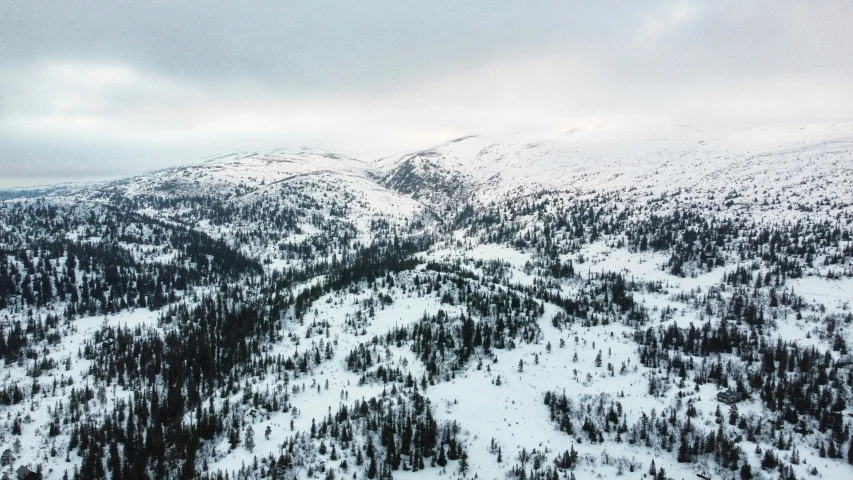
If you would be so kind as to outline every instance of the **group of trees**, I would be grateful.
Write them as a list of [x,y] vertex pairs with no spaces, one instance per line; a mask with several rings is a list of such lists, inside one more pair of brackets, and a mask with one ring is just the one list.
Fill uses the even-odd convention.
[[[778,267],[777,275],[792,278],[802,277],[804,269],[815,266],[815,259],[822,255],[826,266],[838,265],[838,274],[853,276],[853,268],[844,265],[853,255],[850,226],[837,221],[824,220],[809,222],[805,220],[758,223],[747,217],[711,214],[706,210],[681,204],[664,205],[669,199],[653,198],[644,203],[622,200],[619,193],[601,193],[584,198],[575,198],[562,192],[542,192],[523,197],[514,197],[472,210],[460,220],[459,226],[467,229],[469,234],[489,243],[507,244],[519,249],[540,252],[553,258],[578,252],[583,245],[605,239],[614,246],[626,247],[638,252],[651,251],[666,252],[671,256],[664,267],[673,275],[683,276],[754,258]],[[554,273],[564,276],[562,267],[555,264]]]
[[[0,357],[26,367],[28,380],[7,383],[0,391],[0,403],[6,407],[54,401],[45,433],[55,447],[48,454],[80,460],[74,478],[228,478],[227,472],[208,472],[207,458],[216,459],[215,445],[226,438],[231,449],[255,447],[252,410],[259,416],[282,412],[297,416],[292,396],[308,393],[300,382],[328,362],[342,362],[366,382],[392,383],[379,396],[346,404],[313,421],[309,432],[290,431],[275,455],[265,455],[241,472],[279,479],[298,468],[328,478],[358,470],[368,478],[390,478],[395,471],[442,468],[454,460],[463,474],[469,466],[458,423],[436,421],[425,389],[485,360],[496,361],[501,350],[542,340],[540,322],[546,302],[560,309],[552,324],[560,329],[620,323],[633,329],[641,363],[649,370],[649,394],[657,395],[677,384],[678,404],[629,423],[621,403],[608,396],[574,400],[563,392],[544,393],[554,427],[584,443],[622,442],[670,451],[684,464],[706,459],[747,479],[753,475],[741,446],[742,438],[773,446],[763,451],[761,467],[789,478],[798,456],[793,444],[805,439],[828,458],[853,457],[850,426],[844,419],[853,386],[841,324],[853,321],[852,315],[815,314],[833,347],[829,350],[766,337],[776,319],[790,314],[800,318],[811,309],[787,281],[824,270],[828,278],[853,275],[850,228],[833,221],[761,223],[684,207],[657,209],[656,202],[622,202],[617,192],[570,199],[558,191],[512,198],[489,205],[467,206],[434,232],[415,221],[403,227],[380,215],[370,219],[367,242],[349,214],[360,199],[340,186],[320,186],[307,180],[264,190],[237,185],[224,192],[186,192],[192,182],[163,183],[157,191],[131,196],[120,185],[103,191],[97,201],[74,203],[40,199],[0,203],[0,277],[0,321]],[[722,286],[672,295],[698,316],[697,326],[654,325],[670,313],[650,311],[639,297],[666,292],[664,283],[640,281],[623,272],[584,272],[580,249],[594,241],[639,252],[666,252],[665,271],[681,277],[725,267]],[[446,309],[409,319],[338,357],[328,323],[310,318],[322,296],[372,291],[350,325],[358,336],[378,308],[394,303],[393,288],[408,295],[434,296]],[[462,229],[472,238],[534,253],[525,271],[534,276],[533,282],[515,282],[506,262],[425,260],[421,254],[435,245],[464,247],[444,229]],[[47,355],[47,347],[61,342],[81,316],[109,315],[132,307],[160,310],[158,328],[103,326],[80,346],[77,358],[59,362]],[[759,400],[769,413],[767,418],[717,412],[717,428],[705,429],[696,422],[695,390],[709,382]],[[524,453],[508,472],[516,478],[549,479],[564,476],[580,462],[574,447],[547,463],[543,452]],[[388,353],[406,347],[425,368],[418,379]],[[68,373],[74,360],[87,363],[86,383],[75,383]],[[261,266],[275,255],[289,262],[272,270]],[[289,354],[271,353],[281,341],[296,346]],[[23,419],[9,421],[13,437],[21,434]],[[259,378],[271,379],[276,388],[258,388],[253,384]],[[650,476],[665,480],[665,470],[651,466]],[[304,326],[307,334],[299,338],[292,332]]]
[[[12,315],[40,308],[59,310],[67,320],[85,315],[104,315],[135,307],[159,308],[175,300],[190,288],[239,278],[244,275],[263,273],[260,264],[222,241],[195,230],[161,221],[144,215],[105,207],[91,207],[90,211],[77,206],[50,206],[37,203],[12,209],[8,205],[0,209],[0,222],[22,222],[22,227],[0,233],[0,306]],[[66,232],[76,232],[76,238],[71,238]]]
[[[462,311],[457,315],[449,315],[443,309],[432,315],[424,313],[418,322],[396,326],[383,335],[374,336],[369,342],[360,344],[346,356],[346,364],[349,369],[363,374],[362,382],[374,377],[385,382],[396,379],[405,380],[399,369],[388,368],[377,361],[388,348],[408,346],[426,368],[421,383],[423,387],[449,378],[457,372],[463,370],[472,358],[478,358],[480,369],[484,358],[494,359],[494,349],[514,348],[519,342],[530,343],[538,342],[543,337],[538,322],[542,312],[542,305],[529,296],[504,286],[496,288],[494,283],[489,284],[451,273],[449,268],[434,263],[428,265],[425,273],[418,273],[412,278],[413,287],[419,295],[433,294],[441,297],[443,302],[457,306]],[[480,316],[476,321],[474,315]]]
[[[14,320],[0,330],[0,353],[8,361],[31,361],[32,384],[9,383],[0,394],[0,403],[11,406],[60,399],[51,408],[48,438],[65,449],[51,449],[50,456],[78,456],[73,478],[199,478],[218,439],[227,438],[232,448],[252,448],[255,441],[246,414],[247,409],[295,414],[289,396],[306,392],[294,380],[311,374],[317,366],[334,358],[335,343],[319,324],[320,338],[303,345],[289,333],[288,323],[301,323],[317,297],[362,282],[371,283],[416,265],[411,255],[426,248],[429,237],[399,237],[385,224],[376,224],[387,236],[367,245],[351,244],[329,260],[317,259],[265,274],[258,262],[221,240],[182,226],[110,207],[54,206],[38,201],[15,208],[2,209],[2,221],[23,221],[25,228],[2,232],[0,259],[0,301]],[[437,426],[422,398],[403,414],[408,420],[397,426],[397,401],[371,399],[351,415],[358,423],[321,423],[320,432],[344,430],[349,439],[337,448],[349,447],[356,429],[368,448],[350,459],[371,478],[387,478],[392,470],[423,468],[423,458],[435,457],[439,465],[466,455],[456,438],[459,426]],[[87,383],[77,385],[61,373],[61,366],[38,351],[46,340],[57,344],[73,327],[75,318],[84,315],[106,315],[138,306],[161,310],[158,328],[105,325],[82,344],[76,360],[88,364]],[[307,441],[296,433],[281,445],[282,455],[266,462],[268,473],[279,477],[292,468],[325,469],[329,459],[308,466],[309,460],[325,450],[322,439]],[[266,347],[289,337],[297,346],[291,355],[272,355]],[[260,391],[247,380],[270,375],[279,387]],[[374,430],[374,419],[389,416],[382,432]],[[395,451],[388,434],[406,448]],[[19,319],[25,310],[32,312],[23,326]],[[326,281],[303,286],[320,274]],[[221,478],[221,473],[204,472],[203,476]],[[22,434],[18,418],[13,434]],[[415,442],[406,434],[415,429]],[[62,362],[68,371],[73,360]],[[65,233],[81,232],[75,239]],[[142,204],[125,205],[136,210]]]

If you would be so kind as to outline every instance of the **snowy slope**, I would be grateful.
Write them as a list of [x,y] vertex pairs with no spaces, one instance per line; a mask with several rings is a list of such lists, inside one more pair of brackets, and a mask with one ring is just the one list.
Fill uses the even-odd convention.
[[622,131],[603,127],[583,128],[559,132],[523,132],[505,137],[475,136],[465,137],[425,150],[400,154],[377,160],[373,164],[383,172],[383,183],[399,192],[436,203],[451,200],[493,201],[512,195],[532,193],[541,190],[557,190],[578,193],[622,191],[626,199],[677,192],[689,193],[702,205],[721,205],[735,197],[745,197],[734,203],[770,203],[777,206],[762,209],[767,216],[789,209],[797,210],[820,209],[819,203],[826,201],[850,205],[853,196],[853,123],[806,127],[746,130],[704,130],[684,126],[665,129]]
[[252,152],[232,153],[208,159],[200,163],[166,169],[115,182],[111,188],[121,189],[131,195],[150,192],[167,193],[177,188],[181,194],[198,193],[212,193],[217,188],[239,185],[249,189],[255,189],[265,185],[288,181],[303,177],[319,176],[324,174],[342,177],[366,178],[371,170],[369,165],[351,158],[317,149],[280,149],[267,152]]
[[[370,228],[373,221],[387,222],[392,226],[403,225],[414,219],[432,221],[432,216],[424,205],[417,201],[401,195],[377,183],[375,169],[364,162],[323,150],[302,148],[298,149],[281,149],[265,152],[231,153],[211,158],[199,163],[165,169],[112,183],[91,193],[87,198],[110,202],[116,194],[123,198],[140,200],[148,207],[138,210],[147,215],[191,226],[233,243],[240,242],[243,248],[255,255],[275,260],[280,242],[303,242],[330,228],[351,231],[357,241],[371,242]],[[222,208],[261,212],[246,220],[242,214],[231,215],[232,221],[213,219]],[[214,199],[217,206],[212,212],[193,205],[200,198]],[[290,228],[273,226],[276,215],[290,217],[293,223]],[[261,225],[264,237],[256,240],[236,239],[241,235],[258,230]],[[181,202],[167,207],[148,200],[170,197]]]

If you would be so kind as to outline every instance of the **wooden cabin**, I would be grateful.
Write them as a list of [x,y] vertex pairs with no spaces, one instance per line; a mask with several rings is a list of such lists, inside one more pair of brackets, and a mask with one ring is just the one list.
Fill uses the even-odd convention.
[[19,480],[42,480],[42,474],[30,470],[27,466],[22,465],[16,470],[17,478]]
[[731,390],[725,390],[717,393],[717,400],[728,405],[732,405],[737,403],[742,400],[743,400],[743,396],[738,392]]

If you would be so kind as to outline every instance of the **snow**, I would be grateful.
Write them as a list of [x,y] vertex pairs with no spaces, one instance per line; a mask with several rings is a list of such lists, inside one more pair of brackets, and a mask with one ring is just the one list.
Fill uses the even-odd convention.
[[[498,202],[544,188],[556,190],[569,201],[594,192],[619,192],[619,205],[641,205],[665,195],[671,200],[666,207],[721,209],[720,216],[741,216],[775,224],[796,220],[849,222],[853,193],[853,123],[758,130],[705,130],[682,126],[663,131],[619,131],[600,126],[560,132],[523,132],[507,137],[474,136],[368,163],[312,148],[226,154],[195,165],[163,170],[79,192],[57,202],[104,202],[108,192],[119,191],[128,196],[167,195],[173,188],[183,194],[222,195],[230,206],[293,207],[308,198],[317,205],[301,212],[329,219],[333,205],[349,209],[336,225],[355,232],[354,242],[372,242],[371,221],[388,221],[392,230],[437,215],[433,204],[400,194],[374,180],[411,160],[420,170],[438,165],[444,173],[461,175],[480,203]],[[575,472],[578,479],[614,478],[617,468],[602,464],[603,449],[613,458],[634,458],[641,466],[626,478],[642,478],[652,458],[674,478],[693,478],[696,465],[676,463],[673,453],[608,442],[604,447],[556,430],[542,399],[546,390],[565,391],[576,403],[603,394],[623,403],[629,424],[645,413],[671,406],[679,393],[696,400],[697,424],[713,429],[716,386],[673,388],[659,397],[648,396],[648,376],[654,372],[640,364],[632,329],[619,325],[557,329],[550,322],[559,309],[548,303],[538,323],[544,337],[536,343],[500,351],[495,364],[485,359],[480,370],[475,359],[452,379],[427,388],[437,419],[458,420],[465,431],[472,472],[482,479],[503,478],[522,448],[561,452],[573,446],[586,459]],[[315,302],[302,324],[288,320],[284,339],[269,346],[269,353],[289,356],[320,341],[335,343],[335,357],[291,383],[308,388],[290,398],[299,413],[245,414],[255,433],[255,452],[220,441],[209,469],[232,471],[267,453],[277,454],[281,442],[343,404],[378,395],[384,388],[379,382],[359,385],[360,373],[346,370],[343,359],[349,351],[397,326],[409,325],[441,310],[456,318],[464,307],[442,303],[439,296],[412,293],[412,271],[398,274],[395,287],[358,285],[355,290],[327,294]],[[719,287],[733,263],[693,276],[675,277],[663,269],[669,253],[637,252],[612,246],[609,239],[587,244],[560,260],[571,261],[580,276],[619,271],[629,279],[662,283],[665,293],[634,292],[636,300],[651,311],[656,328],[660,310],[669,309],[674,313],[663,324],[698,325],[703,315],[673,295]],[[424,230],[441,238],[433,248],[419,256],[421,274],[427,261],[456,262],[471,273],[484,274],[477,262],[500,261],[508,267],[502,280],[511,285],[532,285],[537,276],[526,269],[537,253],[478,241],[463,230],[445,231],[435,221]],[[258,230],[281,235],[268,243],[238,245],[255,258],[268,259],[266,271],[285,270],[305,260],[278,257],[280,243],[309,240],[322,231],[305,218],[299,218],[300,231],[273,232],[272,226],[250,222],[215,225],[188,207],[164,211],[144,207],[140,213],[193,227],[232,243],[243,231]],[[72,357],[72,369],[55,371],[82,386],[88,380],[88,361],[77,358],[77,352],[103,325],[151,328],[160,331],[157,312],[138,309],[104,317],[87,317],[71,322],[58,346],[50,346],[48,355],[60,363]],[[853,296],[853,278],[826,279],[826,269],[816,268],[806,276],[786,284],[816,308],[839,315],[847,313]],[[65,396],[51,393],[35,404],[0,409],[6,416],[29,415],[33,422],[24,425],[20,458],[41,459],[50,447],[41,433],[50,420],[48,409]],[[808,313],[799,321],[792,311],[779,308],[768,336],[826,349],[829,341],[825,327]],[[382,351],[383,364],[401,366],[417,378],[426,370],[407,345]],[[392,305],[377,304],[374,316],[365,318],[364,335],[347,328],[345,323],[380,293],[391,295]],[[817,458],[812,446],[802,446],[803,456],[819,464],[823,476],[847,478],[847,466]],[[177,253],[124,244],[139,260],[168,261]],[[4,382],[30,382],[24,365],[5,366]],[[58,457],[44,462],[53,469],[45,478],[59,478],[67,465],[61,443]],[[443,474],[436,468],[420,473],[394,472],[396,478],[453,476],[453,464]],[[254,389],[277,388],[282,384],[270,376],[252,379]],[[564,294],[582,288],[583,278],[559,281]],[[763,413],[760,401],[750,400],[738,406],[742,413]],[[493,437],[503,449],[504,462],[498,465],[488,447]],[[313,321],[329,323],[329,334],[307,335]],[[118,388],[108,394],[108,404],[130,394]],[[0,436],[0,448],[8,448],[13,440]],[[853,343],[853,331],[846,326],[841,333]],[[598,350],[602,352],[603,367],[593,365]],[[82,238],[83,232],[67,232],[68,238]],[[744,442],[744,450],[752,456],[753,445]],[[266,427],[272,427],[269,441],[263,437]],[[607,363],[613,364],[615,375],[608,374]],[[618,373],[624,361],[627,374]]]
[[[685,204],[696,203],[717,207],[726,202],[725,195],[735,192],[733,212],[751,213],[757,220],[832,218],[827,209],[813,205],[817,199],[850,205],[853,200],[853,122],[768,129],[725,129],[711,130],[679,126],[666,128],[623,130],[601,126],[575,129],[567,132],[522,132],[506,137],[473,136],[455,140],[421,151],[409,152],[376,160],[372,164],[386,175],[407,162],[414,162],[417,171],[438,169],[465,179],[480,202],[487,203],[512,195],[529,193],[544,189],[581,193],[617,191],[633,201],[641,201],[650,197],[681,192]],[[800,197],[797,192],[808,193],[808,198]],[[804,216],[803,208],[812,209]]]

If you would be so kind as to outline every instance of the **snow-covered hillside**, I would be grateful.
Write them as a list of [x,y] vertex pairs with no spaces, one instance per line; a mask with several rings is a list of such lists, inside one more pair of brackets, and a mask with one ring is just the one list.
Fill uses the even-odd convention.
[[[474,136],[368,163],[315,149],[235,153],[102,185],[3,196],[0,202],[0,355],[4,362],[0,396],[0,468],[5,476],[24,463],[50,479],[69,478],[358,478],[598,479],[603,478],[846,478],[853,474],[853,313],[853,125],[827,125],[790,129],[703,131],[685,126],[627,133],[601,127],[549,133],[525,132],[501,138]],[[717,397],[730,389],[740,397],[730,405]]]
[[506,137],[472,136],[457,139],[426,150],[400,154],[378,160],[373,164],[383,172],[383,183],[403,193],[425,198],[436,204],[464,200],[488,202],[515,195],[551,190],[582,193],[623,192],[623,198],[632,199],[677,193],[705,208],[716,208],[730,202],[744,204],[758,216],[774,216],[784,211],[805,212],[801,217],[828,214],[824,203],[850,205],[853,197],[853,123],[792,128],[737,130],[705,130],[682,126],[665,129],[624,131],[601,127],[582,128],[556,132],[522,132]]
[[231,185],[253,188],[284,182],[303,177],[330,175],[343,178],[348,177],[364,178],[371,171],[370,166],[358,160],[317,149],[281,149],[268,152],[237,152],[211,158],[200,163],[157,171],[127,180],[115,182],[114,188],[123,188],[130,195],[149,192],[159,192],[168,193],[173,190],[182,194],[195,193],[211,193],[211,189]]
[[354,240],[369,243],[371,239],[370,226],[378,222],[392,226],[404,225],[410,221],[433,222],[433,216],[424,205],[413,199],[400,195],[375,182],[377,172],[365,162],[317,149],[281,149],[268,152],[233,153],[212,158],[196,164],[166,169],[112,183],[83,197],[100,202],[114,202],[117,196],[138,203],[133,207],[147,215],[189,226],[226,240],[252,255],[268,261],[281,260],[280,246],[286,243],[304,243],[331,229]]

